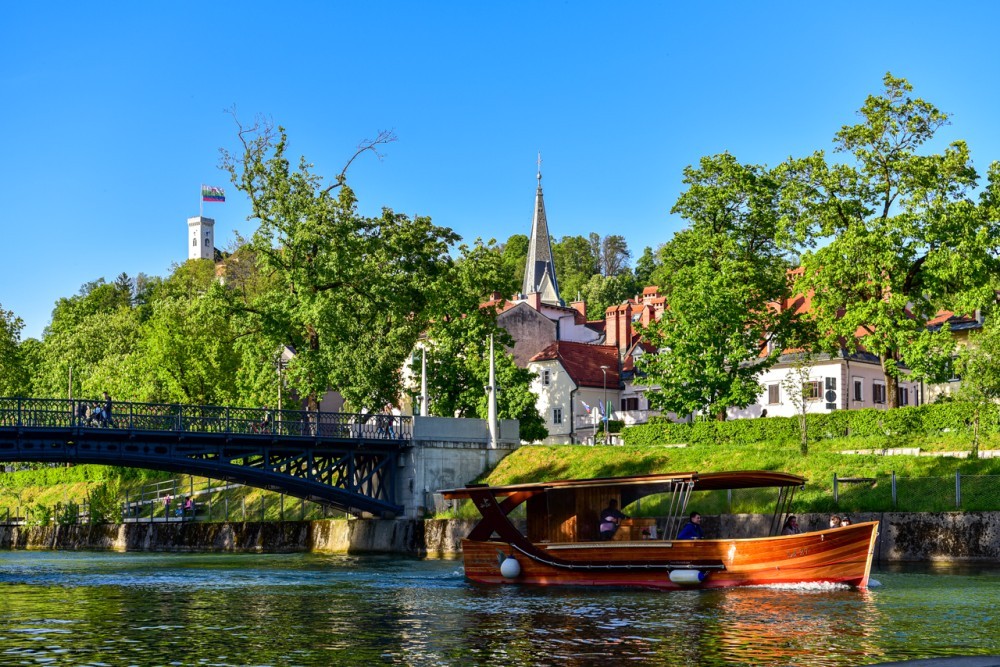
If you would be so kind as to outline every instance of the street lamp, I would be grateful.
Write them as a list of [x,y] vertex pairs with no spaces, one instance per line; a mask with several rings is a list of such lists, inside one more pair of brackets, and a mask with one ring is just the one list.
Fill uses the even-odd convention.
[[609,408],[607,400],[607,376],[606,376],[609,366],[603,365],[599,368],[601,368],[603,375],[604,403],[603,407],[604,419],[604,440],[606,445],[608,442],[608,418]]

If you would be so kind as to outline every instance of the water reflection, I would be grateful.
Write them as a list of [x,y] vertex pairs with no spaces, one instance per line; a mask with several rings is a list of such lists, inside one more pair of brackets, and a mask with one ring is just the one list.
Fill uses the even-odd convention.
[[0,552],[0,663],[239,665],[509,665],[630,663],[656,665],[854,665],[931,656],[1000,653],[1000,639],[993,635],[992,601],[1000,590],[1000,577],[995,570],[935,571],[928,569],[878,573],[884,585],[868,592],[832,587],[755,588],[667,593],[638,590],[541,589],[479,586],[465,582],[459,562],[299,555],[170,555]]

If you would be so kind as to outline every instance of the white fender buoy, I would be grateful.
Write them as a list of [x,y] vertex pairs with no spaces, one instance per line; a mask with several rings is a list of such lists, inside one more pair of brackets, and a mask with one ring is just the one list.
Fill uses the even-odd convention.
[[512,556],[504,559],[500,565],[500,572],[502,576],[508,579],[515,579],[521,574],[521,568],[519,562]]
[[696,585],[702,583],[708,575],[703,571],[687,569],[676,569],[669,572],[669,578],[671,582],[681,585]]

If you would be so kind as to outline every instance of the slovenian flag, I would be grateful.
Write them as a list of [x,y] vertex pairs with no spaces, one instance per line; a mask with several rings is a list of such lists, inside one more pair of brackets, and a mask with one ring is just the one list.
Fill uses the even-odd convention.
[[586,403],[586,402],[581,400],[581,402],[585,410],[588,415],[591,414],[592,408],[591,406]]
[[219,187],[202,185],[202,201],[207,202],[225,202],[225,197],[224,190]]

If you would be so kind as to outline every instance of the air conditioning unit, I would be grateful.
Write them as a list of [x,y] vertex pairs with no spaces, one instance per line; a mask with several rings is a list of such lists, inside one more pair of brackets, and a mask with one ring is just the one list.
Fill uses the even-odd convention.
[[837,379],[836,377],[827,377],[825,380],[825,392],[824,396],[826,403],[826,409],[831,410],[835,410],[838,408]]

